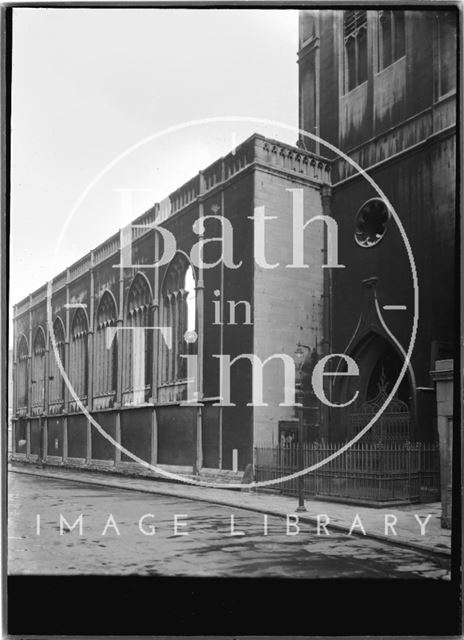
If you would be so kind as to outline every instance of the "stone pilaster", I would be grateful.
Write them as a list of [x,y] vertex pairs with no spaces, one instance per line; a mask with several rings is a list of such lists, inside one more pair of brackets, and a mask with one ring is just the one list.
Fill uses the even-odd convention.
[[453,360],[440,360],[435,362],[435,370],[430,373],[436,385],[437,411],[437,421],[440,449],[440,470],[441,490],[442,512],[441,522],[443,528],[451,529],[452,509],[452,442],[453,420],[453,388],[454,366]]

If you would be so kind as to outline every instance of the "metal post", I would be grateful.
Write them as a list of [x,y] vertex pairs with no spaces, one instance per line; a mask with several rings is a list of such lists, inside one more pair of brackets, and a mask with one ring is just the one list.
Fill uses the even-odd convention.
[[[202,432],[203,420],[202,410],[203,406],[202,402],[203,396],[203,365],[204,333],[204,288],[203,271],[201,265],[199,265],[196,287],[196,306],[197,330],[198,341],[197,344],[197,386],[198,384],[196,421],[194,429],[195,436],[194,441],[193,471],[194,475],[199,475],[203,465],[203,436]],[[204,192],[205,188],[203,175],[200,171],[200,186],[199,191],[201,196]],[[199,217],[204,216],[204,204],[200,196],[199,205]],[[199,236],[199,241],[203,241],[203,232]]]
[[[333,297],[332,292],[332,269],[323,269],[323,333],[322,348],[323,356],[326,356],[332,352],[332,301]],[[331,203],[332,189],[330,185],[324,184],[321,190],[322,209],[325,216],[331,216]],[[327,438],[329,434],[329,406],[322,402],[321,407],[321,435]],[[328,250],[328,228],[324,224],[324,239],[323,258],[324,264],[327,264]],[[329,381],[329,376],[325,376],[323,380],[325,394],[330,400],[333,386]]]
[[48,425],[49,403],[49,374],[50,342],[50,337],[48,329],[46,332],[46,339],[44,357],[44,402],[42,414],[40,419],[42,444],[41,449],[41,463],[45,463],[48,455]]
[[39,427],[40,438],[39,445],[39,452],[37,462],[37,464],[43,466],[45,461],[45,420],[43,412],[38,419]]
[[94,407],[93,403],[94,387],[94,350],[95,346],[94,339],[94,318],[95,296],[94,274],[94,270],[93,266],[94,262],[93,250],[90,253],[90,286],[89,309],[89,321],[87,343],[87,387],[87,407],[89,411],[92,411]]
[[[65,359],[64,366],[68,377],[71,378],[72,374],[70,358],[70,336],[71,332],[70,321],[70,308],[69,306],[70,302],[69,279],[69,269],[66,270],[66,285],[65,326]],[[64,408],[63,412],[67,414],[69,411],[70,393],[68,384],[64,384]]]
[[[304,467],[304,451],[303,446],[304,424],[304,409],[301,403],[299,407],[298,416],[298,471],[303,471]],[[296,510],[298,512],[303,512],[307,511],[304,501],[304,474],[298,476],[298,506]],[[300,399],[302,402],[303,396],[301,392]]]
[[[303,446],[304,428],[304,393],[302,375],[303,356],[304,356],[303,348],[309,349],[309,347],[298,342],[294,356],[297,378],[295,386],[295,392],[296,412],[298,419],[298,472],[304,471],[304,450]],[[297,512],[302,512],[307,511],[304,502],[304,476],[302,473],[298,478],[298,503]]]

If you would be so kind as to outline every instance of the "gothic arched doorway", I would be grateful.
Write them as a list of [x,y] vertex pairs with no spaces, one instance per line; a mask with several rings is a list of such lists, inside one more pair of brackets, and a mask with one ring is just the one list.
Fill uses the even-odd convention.
[[[372,337],[358,355],[356,359],[361,373],[359,393],[356,404],[351,408],[348,436],[351,438],[370,422],[383,406],[398,378],[404,363],[397,350],[392,344],[380,335]],[[364,437],[364,441],[406,441],[411,440],[413,431],[411,422],[411,415],[413,404],[413,395],[409,372],[407,372],[396,391],[394,396],[382,413],[372,428]]]
[[[359,376],[353,377],[349,376],[340,378],[340,387],[334,389],[336,401],[340,403],[349,401],[357,393],[356,401],[348,405],[339,416],[338,432],[349,440],[372,420],[374,416],[384,404],[397,380],[405,361],[396,346],[380,334],[372,332],[362,339],[349,355],[355,360],[359,368]],[[393,398],[373,427],[362,440],[393,440],[398,441],[413,440],[414,431],[414,383],[410,368],[408,368]]]

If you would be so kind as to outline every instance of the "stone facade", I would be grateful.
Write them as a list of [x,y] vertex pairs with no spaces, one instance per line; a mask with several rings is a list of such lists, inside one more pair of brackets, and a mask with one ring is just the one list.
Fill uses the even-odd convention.
[[[137,458],[139,471],[146,462],[186,473],[243,471],[253,460],[254,445],[272,446],[280,442],[279,423],[295,425],[294,408],[283,405],[286,381],[283,360],[271,356],[293,357],[299,343],[305,345],[308,368],[323,355],[336,353],[351,356],[360,368],[359,380],[341,376],[325,390],[337,402],[346,402],[358,391],[357,401],[343,409],[315,408],[309,420],[312,437],[346,441],[361,407],[377,396],[380,386],[389,393],[402,367],[414,326],[414,268],[419,286],[419,318],[413,354],[396,396],[400,406],[407,406],[408,430],[401,439],[432,441],[438,438],[435,390],[430,372],[436,361],[450,357],[453,345],[456,133],[456,10],[333,10],[300,12],[299,53],[300,127],[334,145],[365,169],[385,195],[380,194],[344,159],[302,131],[296,148],[255,134],[136,219],[130,228],[113,236],[53,279],[48,314],[46,285],[14,306],[14,456],[32,461],[44,456],[49,462],[129,469]],[[317,216],[329,216],[337,225],[339,261],[345,268],[323,269],[328,250],[327,226],[322,220],[312,221],[302,234],[305,267],[292,267],[295,210],[301,203],[304,223]],[[227,221],[233,231],[233,269],[220,262],[206,270],[192,263],[191,252],[196,242],[217,239]],[[262,406],[252,406],[253,371],[247,358],[238,359],[231,367],[231,401],[236,406],[220,406],[219,356],[234,358],[251,353],[264,364]],[[266,268],[256,260],[255,223],[259,211],[269,218],[264,227],[265,261],[273,268]],[[154,230],[155,221],[175,238],[177,252],[167,264],[152,268],[165,249],[162,233]],[[194,376],[202,406],[184,405],[193,371],[187,373],[185,356],[196,356]],[[171,326],[173,345],[168,349],[161,334],[148,331],[134,342],[127,330],[142,327]],[[211,264],[220,258],[220,242],[205,244],[204,259]],[[387,197],[403,226],[413,257],[413,268],[404,239],[385,201]],[[70,378],[74,394],[61,380],[55,357],[58,353]],[[120,451],[93,426],[83,407],[124,451]],[[195,224],[202,216],[217,216],[206,221],[203,236]],[[197,340],[187,344],[183,337],[194,325]],[[109,350],[104,341],[108,331],[115,336]],[[144,352],[142,370],[133,354]],[[194,285],[187,285],[189,267]],[[57,345],[51,345],[51,327]]]
[[[277,353],[292,358],[299,340],[315,343],[323,339],[322,309],[324,290],[322,270],[324,222],[315,220],[305,232],[304,268],[287,268],[292,262],[294,197],[303,197],[304,222],[322,213],[321,189],[330,184],[330,164],[314,154],[255,135],[175,191],[169,198],[138,217],[131,226],[129,244],[126,229],[112,237],[55,278],[50,285],[50,318],[47,314],[47,285],[14,306],[15,351],[14,456],[32,461],[44,457],[48,462],[129,469],[147,462],[190,474],[205,469],[242,470],[253,461],[253,445],[277,443],[279,418],[292,418],[293,407],[282,407],[285,382],[283,365],[277,357],[263,367],[263,407],[252,407],[252,367],[247,359],[239,359],[231,366],[231,406],[219,406],[219,355],[227,354],[231,360],[243,354],[255,354],[263,361]],[[262,268],[254,259],[254,215],[259,208],[274,219],[267,221],[265,233],[266,260],[281,263],[274,269]],[[197,355],[196,382],[202,407],[186,406],[188,377],[182,355]],[[221,244],[211,239],[221,237],[221,218],[227,219],[232,233],[234,269],[219,261]],[[163,255],[162,234],[153,228],[155,220],[175,238],[177,252],[168,265],[150,268]],[[191,250],[201,237],[205,243],[204,260],[214,268],[193,267],[194,285],[189,287],[183,279],[191,262]],[[189,348],[183,339],[189,316],[189,289],[194,289],[196,344]],[[170,326],[173,331],[173,345],[168,349],[160,333],[146,331],[133,342],[136,327]],[[199,216],[219,216],[205,221],[203,237],[193,230]],[[122,452],[89,421],[90,415],[114,441],[126,448]],[[60,359],[72,385],[63,384],[56,356]],[[137,349],[143,354],[143,373],[134,354]],[[111,345],[105,342],[110,331]],[[56,346],[51,341],[51,326]]]
[[[437,427],[434,388],[429,372],[436,360],[452,356],[454,337],[454,263],[456,216],[456,65],[458,12],[451,8],[447,10],[343,10],[301,11],[300,16],[299,72],[300,76],[300,127],[336,146],[366,170],[388,199],[399,217],[411,247],[419,288],[418,329],[409,369],[397,394],[410,406],[410,440],[437,440]],[[331,352],[352,354],[360,366],[361,380],[358,406],[375,395],[380,371],[383,365],[391,389],[412,336],[414,291],[411,264],[399,229],[390,215],[379,240],[364,245],[358,241],[360,215],[375,217],[364,205],[382,198],[350,164],[301,132],[300,146],[333,158],[331,213],[339,225],[340,259],[348,267],[332,272]],[[331,430],[342,440],[347,436],[351,413],[357,409],[353,405],[345,413],[338,411],[331,418]],[[347,398],[353,391],[347,386],[339,385],[339,396]],[[376,282],[369,298],[363,283]]]

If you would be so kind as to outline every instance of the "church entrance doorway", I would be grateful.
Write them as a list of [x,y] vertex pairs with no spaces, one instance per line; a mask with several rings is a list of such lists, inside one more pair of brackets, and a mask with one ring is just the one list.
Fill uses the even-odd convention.
[[[352,409],[349,417],[348,434],[349,440],[370,422],[384,404],[398,378],[403,362],[398,352],[392,344],[380,335],[376,335],[371,337],[359,352],[356,358],[361,374],[358,401]],[[408,373],[404,377],[393,398],[385,409],[372,428],[362,439],[366,442],[403,442],[412,440],[411,415],[411,409],[413,402],[411,386]]]

